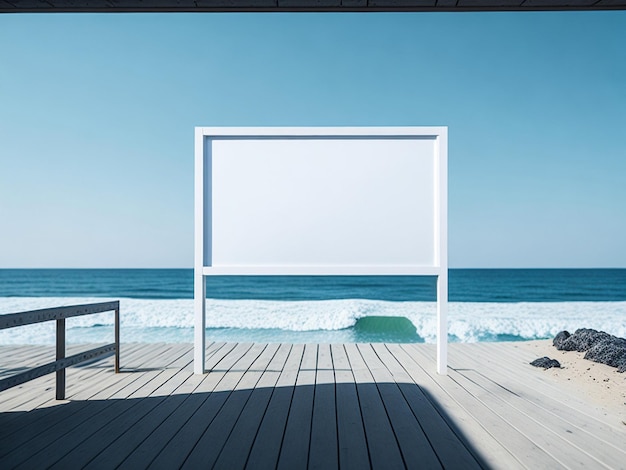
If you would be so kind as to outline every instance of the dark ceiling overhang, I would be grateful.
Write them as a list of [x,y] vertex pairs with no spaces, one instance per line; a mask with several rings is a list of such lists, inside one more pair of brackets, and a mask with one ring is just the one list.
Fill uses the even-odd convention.
[[46,1],[28,0],[0,0],[0,13],[25,13],[82,12],[263,12],[344,12],[357,11],[362,12],[373,11],[453,12],[472,11],[517,11],[622,10],[626,9],[626,0],[195,0],[50,0]]

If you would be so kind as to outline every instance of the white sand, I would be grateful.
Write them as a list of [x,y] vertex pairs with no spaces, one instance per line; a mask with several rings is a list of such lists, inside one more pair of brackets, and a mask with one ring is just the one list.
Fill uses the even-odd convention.
[[527,349],[537,358],[545,356],[559,361],[562,369],[554,368],[545,370],[537,369],[543,373],[549,375],[554,381],[564,385],[576,395],[598,406],[608,414],[614,414],[626,427],[626,373],[618,373],[616,368],[588,360],[583,359],[585,353],[569,351],[559,351],[552,344],[552,339],[517,343],[518,347]]

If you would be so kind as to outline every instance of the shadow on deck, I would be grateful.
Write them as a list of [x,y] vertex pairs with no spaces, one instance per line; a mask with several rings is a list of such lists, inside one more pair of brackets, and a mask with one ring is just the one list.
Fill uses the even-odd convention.
[[443,408],[427,390],[413,383],[384,383],[346,383],[268,387],[122,399],[71,401],[26,412],[6,412],[0,414],[0,463],[3,468],[146,468],[223,468],[227,469],[380,468],[489,468],[484,459],[469,443]]

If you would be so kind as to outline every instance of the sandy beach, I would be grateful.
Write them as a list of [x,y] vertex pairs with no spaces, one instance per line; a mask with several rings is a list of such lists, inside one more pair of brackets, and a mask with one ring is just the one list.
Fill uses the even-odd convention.
[[530,351],[538,358],[545,356],[560,361],[561,368],[537,369],[541,373],[549,376],[556,382],[568,388],[573,395],[577,395],[604,410],[608,414],[615,414],[626,427],[626,374],[617,372],[616,368],[584,359],[585,352],[567,351],[559,351],[552,344],[552,340],[537,340],[518,343],[520,348]]

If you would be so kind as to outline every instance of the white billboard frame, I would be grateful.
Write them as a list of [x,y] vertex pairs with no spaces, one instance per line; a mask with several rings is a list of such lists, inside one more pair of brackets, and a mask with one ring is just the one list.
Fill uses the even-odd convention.
[[[437,277],[437,373],[447,374],[447,309],[448,287],[447,234],[447,127],[196,127],[195,132],[194,369],[194,373],[205,373],[206,276],[218,275],[408,275]],[[363,184],[359,182],[368,171],[380,186],[401,195],[406,191],[418,192],[396,200],[403,206],[391,219],[392,228],[380,235],[384,240],[372,250],[358,251],[350,259],[339,246],[328,259],[318,260],[320,252],[328,251],[330,244],[314,249],[303,242],[303,259],[300,252],[281,252],[279,240],[269,250],[269,258],[257,256],[255,241],[249,246],[248,240],[263,236],[254,225],[254,211],[269,205],[283,205],[299,195],[303,180],[289,186],[291,176],[272,183],[288,182],[272,196],[256,194],[245,203],[227,201],[235,194],[246,193],[248,186],[256,183],[238,169],[252,162],[254,177],[282,163],[306,165],[302,170],[306,179],[318,177],[314,184],[327,177],[336,185],[351,184],[346,190],[359,191]],[[371,203],[360,210],[354,203],[355,197],[347,197],[345,203],[351,203],[350,208],[339,215],[350,213],[345,222],[334,219],[344,231],[350,231],[353,223],[361,234],[359,215],[372,210]],[[359,171],[346,181],[328,165],[343,161],[346,167],[356,168],[354,159],[369,152],[369,165],[358,165]],[[301,217],[302,221],[325,215],[329,209],[322,199],[304,195],[309,208]],[[396,244],[403,253],[415,249],[408,257],[410,262],[399,261]],[[380,170],[389,166],[392,161],[396,167],[390,177]],[[243,231],[247,234],[232,243],[229,234]],[[403,232],[406,238],[398,244],[395,238],[385,241],[385,237],[394,237]],[[271,243],[276,232],[271,232],[261,243]],[[276,220],[285,224],[294,223],[283,216]],[[242,206],[253,206],[248,212],[239,213]],[[406,217],[407,210],[417,212],[416,217]],[[304,233],[297,228],[287,230],[297,235]],[[417,185],[406,178],[422,178]],[[263,197],[275,197],[263,206]],[[418,231],[427,228],[427,239]],[[252,230],[247,226],[249,214]],[[266,163],[256,165],[264,157]],[[228,188],[236,185],[235,193]],[[263,185],[255,188],[262,193]],[[315,227],[329,224],[324,221]],[[307,250],[313,252],[307,259]],[[382,209],[386,215],[388,205]]]

